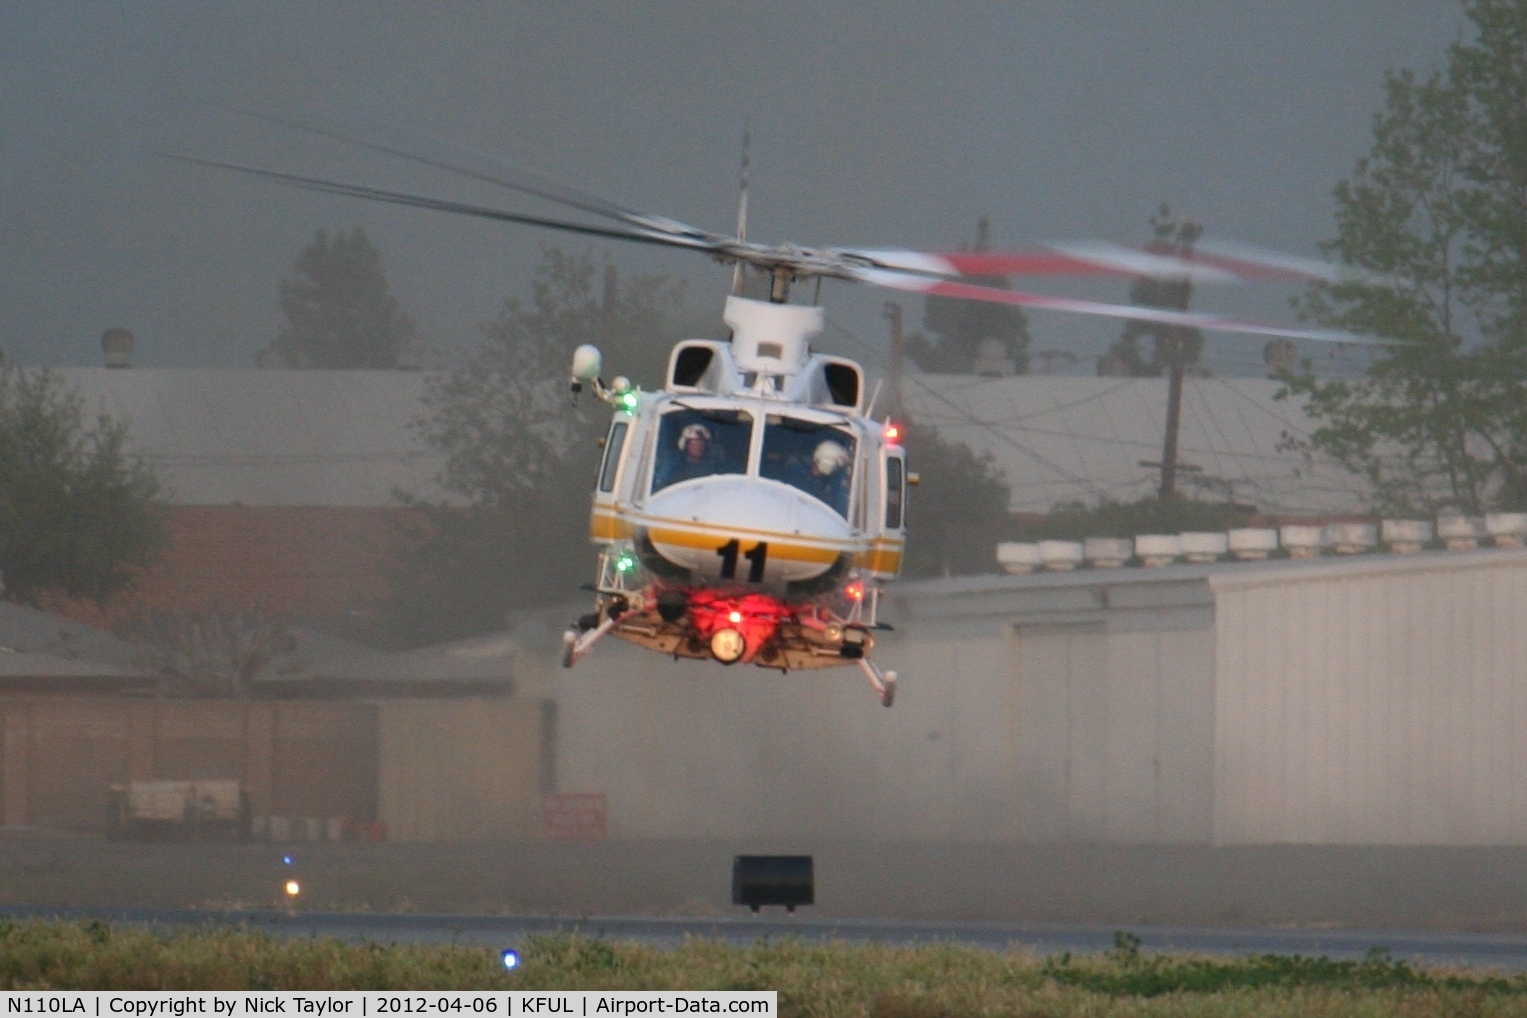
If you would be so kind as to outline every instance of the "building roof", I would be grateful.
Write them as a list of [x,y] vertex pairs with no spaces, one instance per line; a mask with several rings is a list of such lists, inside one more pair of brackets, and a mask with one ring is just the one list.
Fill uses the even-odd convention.
[[88,411],[101,410],[128,423],[132,442],[159,470],[167,499],[178,504],[219,505],[382,506],[396,504],[395,490],[431,495],[442,460],[416,437],[410,425],[423,411],[424,375],[407,371],[339,371],[68,368],[59,372],[83,395]]
[[[503,634],[396,653],[377,650],[319,630],[292,625],[284,630],[292,639],[291,646],[282,648],[254,677],[246,692],[258,697],[348,697],[352,698],[445,697],[468,695],[506,695],[516,691],[520,648]],[[86,672],[55,670],[60,681]],[[158,674],[151,669],[132,674],[146,677],[151,684]],[[6,675],[7,655],[0,654],[0,679]],[[223,692],[233,689],[231,679]]]
[[61,661],[85,662],[91,667],[97,666],[131,670],[137,668],[137,651],[132,645],[102,630],[36,609],[6,601],[0,601],[0,670],[5,659],[17,656],[49,656]]
[[332,635],[299,627],[294,629],[298,647],[292,667],[272,670],[258,680],[261,690],[282,694],[344,691],[353,695],[413,695],[438,693],[507,692],[514,688],[520,645],[504,633],[399,652],[386,652],[359,645]]
[[[390,506],[398,490],[433,496],[443,458],[419,441],[412,424],[424,414],[425,373],[404,371],[231,370],[71,368],[61,372],[84,395],[87,405],[128,421],[133,442],[159,468],[172,503],[202,505]],[[1158,471],[1140,463],[1160,460],[1166,409],[1166,380],[1027,375],[1001,378],[909,374],[904,381],[904,402],[915,420],[937,426],[945,437],[990,454],[1008,477],[1014,511],[1044,512],[1063,501],[1130,500],[1155,491]],[[1312,425],[1297,402],[1273,400],[1279,383],[1263,379],[1186,379],[1182,406],[1181,457],[1181,489],[1254,504],[1262,512],[1291,515],[1350,512],[1361,508],[1361,486],[1353,477],[1307,448]]]
[[890,588],[881,613],[888,621],[1000,617],[1007,621],[1076,622],[1121,610],[1211,606],[1218,590],[1239,590],[1270,585],[1395,574],[1502,568],[1515,569],[1527,566],[1527,549],[1484,547],[1466,551],[1429,550],[1411,554],[1375,553],[1203,563],[1179,563],[1158,567],[1083,568],[1004,575],[983,575],[901,582]]
[[[942,436],[991,454],[1012,488],[1011,509],[1044,513],[1060,502],[1129,501],[1156,492],[1160,470],[1141,463],[1160,463],[1167,407],[1167,380],[1156,378],[1017,376],[994,378],[947,375],[908,375],[904,383],[904,405],[915,421],[936,426]],[[1179,490],[1248,503],[1269,514],[1310,515],[1352,512],[1362,509],[1362,486],[1352,475],[1308,448],[1313,424],[1296,400],[1276,401],[1277,381],[1248,378],[1191,378],[1184,380],[1178,462],[1200,469],[1179,471]]]
[[[293,626],[297,650],[256,680],[260,694],[281,696],[302,695],[400,696],[505,693],[513,691],[522,646],[506,633],[394,653],[377,650],[319,631]],[[40,682],[51,688],[83,689],[129,685],[148,689],[155,675],[141,663],[139,648],[102,630],[18,604],[0,601],[0,689],[33,688]]]
[[141,684],[147,674],[138,666],[136,648],[104,631],[21,605],[0,600],[0,679],[7,688],[15,688],[18,683],[31,685],[37,682],[95,685]]

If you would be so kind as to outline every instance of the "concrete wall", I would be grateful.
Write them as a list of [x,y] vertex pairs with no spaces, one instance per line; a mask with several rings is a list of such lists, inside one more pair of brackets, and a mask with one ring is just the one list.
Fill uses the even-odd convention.
[[1214,840],[1221,844],[1256,843],[1509,845],[1527,843],[1527,635],[1527,552],[1491,550],[1274,568],[1215,578],[1218,647]]

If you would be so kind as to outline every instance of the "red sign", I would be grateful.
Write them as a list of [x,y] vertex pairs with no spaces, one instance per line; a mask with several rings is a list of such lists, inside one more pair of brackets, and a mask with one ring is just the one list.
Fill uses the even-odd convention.
[[544,837],[551,840],[574,841],[599,841],[607,838],[607,799],[605,793],[556,793],[542,796],[542,832]]

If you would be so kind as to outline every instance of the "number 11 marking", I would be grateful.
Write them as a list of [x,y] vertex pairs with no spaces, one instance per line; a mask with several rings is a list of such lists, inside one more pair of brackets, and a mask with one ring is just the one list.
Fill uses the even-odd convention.
[[[768,542],[759,542],[753,548],[742,555],[750,564],[747,582],[754,583],[762,582],[766,566]],[[722,560],[720,574],[722,579],[733,579],[736,575],[738,558],[741,547],[739,540],[733,539],[717,549],[716,553]]]

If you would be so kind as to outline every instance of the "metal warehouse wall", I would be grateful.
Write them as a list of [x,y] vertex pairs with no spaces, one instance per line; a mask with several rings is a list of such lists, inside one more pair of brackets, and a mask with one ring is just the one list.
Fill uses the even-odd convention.
[[1273,567],[1212,578],[1216,612],[1215,843],[1261,843],[1506,845],[1527,843],[1527,591],[1527,551],[1488,550]]
[[104,829],[108,786],[136,779],[236,778],[245,785],[256,817],[374,819],[376,806],[376,708],[370,704],[347,702],[128,699],[112,694],[11,694],[0,696],[0,817],[6,826],[96,832]]
[[389,840],[423,842],[529,840],[537,837],[541,750],[540,711],[536,702],[510,698],[471,698],[438,701],[418,700],[384,701],[378,705],[379,817],[387,826]]
[[1136,612],[1097,622],[1063,625],[1029,624],[1015,627],[1015,658],[1018,718],[1017,749],[1018,837],[1026,841],[1098,841],[1148,843],[1206,843],[1212,827],[1213,689],[1213,634],[1206,611],[1201,624],[1176,629],[1158,612]]
[[605,793],[610,838],[759,839],[760,850],[785,850],[821,839],[865,837],[908,840],[998,840],[1012,837],[1013,799],[1007,719],[1007,646],[1000,625],[978,639],[900,641],[881,658],[905,676],[893,710],[878,705],[857,668],[788,673],[670,659],[609,639],[575,669],[557,676],[559,730],[558,791]]
[[113,694],[0,694],[0,822],[9,827],[98,832],[105,828],[108,787],[136,779],[235,778],[244,784],[257,820],[272,816],[294,820],[384,821],[389,839],[408,841],[527,840],[537,838],[542,742],[540,702],[506,697],[441,700],[327,701],[175,700],[123,697]]
[[610,838],[754,838],[781,851],[821,838],[999,842],[1083,840],[1207,842],[1211,828],[1213,689],[1212,607],[1203,569],[1184,567],[1170,573],[1138,570],[943,581],[902,587],[883,613],[896,625],[876,654],[902,675],[895,708],[880,708],[855,668],[793,674],[672,660],[609,639],[575,669],[553,676],[560,715],[557,790],[607,795]]

